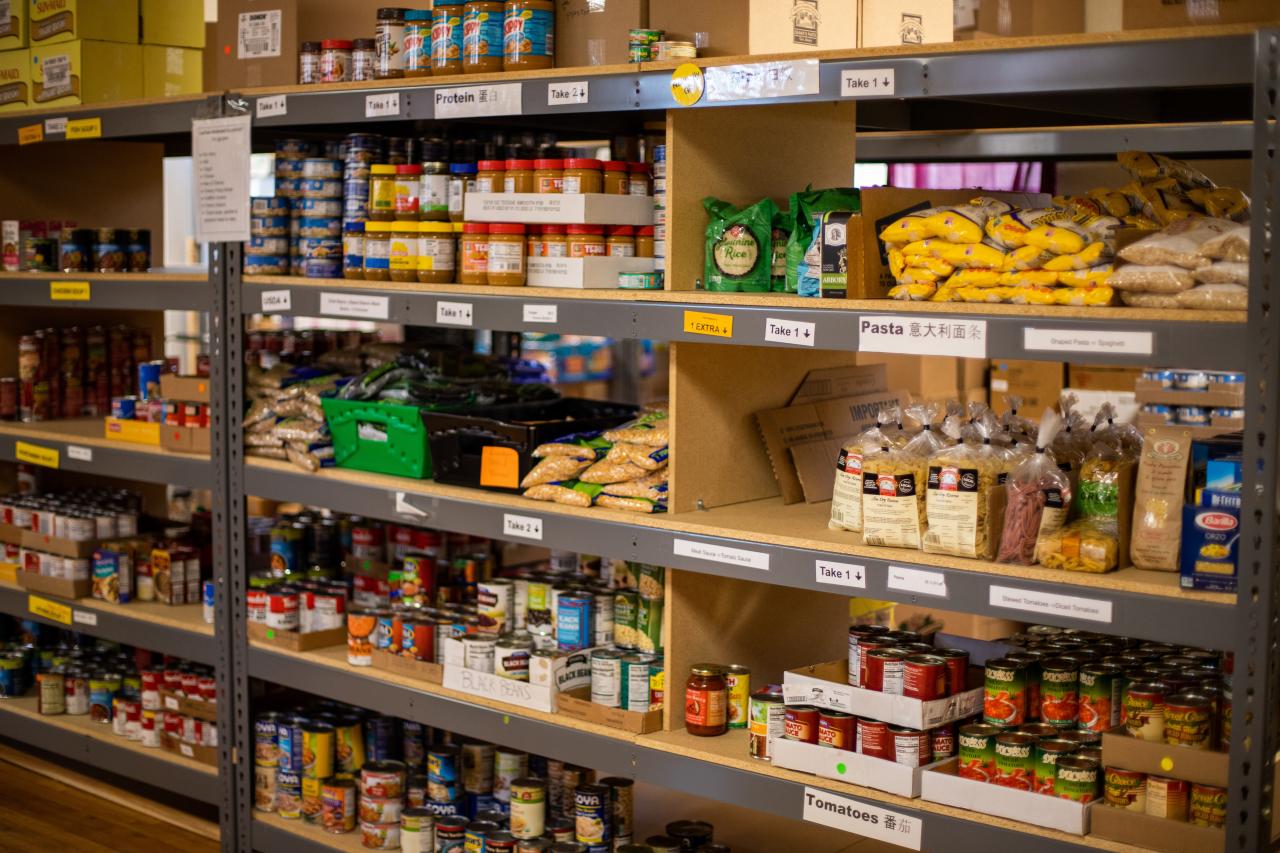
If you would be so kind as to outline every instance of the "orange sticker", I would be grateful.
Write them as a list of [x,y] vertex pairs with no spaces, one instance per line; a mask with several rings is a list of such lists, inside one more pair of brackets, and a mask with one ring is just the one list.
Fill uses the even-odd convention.
[[514,448],[487,446],[482,449],[480,485],[504,488],[519,488],[519,454]]

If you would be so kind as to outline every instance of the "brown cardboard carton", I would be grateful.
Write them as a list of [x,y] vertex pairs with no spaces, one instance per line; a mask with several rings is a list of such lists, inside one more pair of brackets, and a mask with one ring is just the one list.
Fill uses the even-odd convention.
[[261,623],[251,622],[248,626],[250,639],[255,642],[296,651],[306,651],[344,644],[347,638],[347,631],[345,627],[321,631],[304,633],[297,631],[272,629]]
[[1041,0],[980,0],[976,30],[1001,37],[1077,33],[1083,33],[1085,29],[1085,0],[1055,0],[1048,2]]
[[788,404],[792,406],[876,392],[888,388],[886,368],[882,365],[838,367],[812,370],[808,372]]
[[29,50],[24,49],[0,52],[0,112],[25,110],[29,108],[32,91],[31,68],[31,55]]
[[556,65],[561,67],[624,64],[628,62],[629,29],[642,28],[649,26],[649,0],[556,0]]
[[908,391],[914,399],[931,401],[958,398],[961,389],[959,359],[945,356],[921,356],[875,353],[858,353],[857,360],[859,365],[883,364],[887,372],[887,387]]
[[298,55],[298,18],[299,0],[221,0],[213,51],[216,55],[216,77],[206,83],[206,87],[218,90],[277,85],[294,85],[297,81]]
[[953,40],[954,10],[952,0],[859,0],[858,47],[877,47],[949,42]]
[[140,11],[142,30],[142,40],[144,44],[204,49],[206,35],[204,14],[205,0],[141,0]]
[[751,53],[749,43],[749,24],[754,4],[746,0],[701,0],[691,3],[686,0],[649,0],[649,28],[664,31],[666,40],[693,42],[698,49],[698,57],[733,56]]
[[27,571],[18,571],[16,575],[18,584],[25,589],[31,592],[42,593],[56,596],[66,599],[76,599],[89,597],[92,589],[92,582],[89,578],[76,580],[46,576]]
[[164,399],[191,402],[202,402],[206,403],[210,401],[210,377],[196,376],[181,376],[165,372],[160,377],[160,393]]
[[1090,806],[1090,835],[1121,842],[1139,848],[1167,853],[1200,853],[1225,849],[1225,829],[1207,827],[1114,807],[1102,802],[1096,802]]
[[1213,786],[1224,787],[1228,784],[1229,758],[1228,753],[1212,750],[1202,750],[1159,742],[1149,742],[1129,735],[1123,726],[1102,734],[1103,766],[1113,766],[1156,775],[1170,777]]
[[1109,391],[1135,391],[1136,384],[1142,372],[1142,368],[1118,366],[1068,364],[1068,387],[1086,390]]
[[926,625],[928,631],[987,641],[1002,639],[1017,633],[1023,628],[1024,623],[991,617],[933,609],[917,605],[897,604],[894,609],[894,620],[898,625],[907,624],[910,630],[919,630],[913,625]]
[[819,3],[814,0],[750,0],[749,49],[750,54],[760,54],[856,48],[858,44],[858,28],[859,0],[823,0]]
[[557,713],[573,719],[642,734],[660,731],[662,724],[662,707],[657,707],[645,712],[631,711],[620,708],[611,708],[590,701],[590,687],[581,687],[558,693],[556,703]]
[[203,91],[203,50],[189,48],[143,44],[142,49],[143,97],[153,99],[172,97],[189,94],[197,94]]
[[990,387],[990,406],[999,413],[1008,408],[1008,397],[1013,394],[1022,398],[1021,411],[1028,417],[1035,419],[1045,408],[1056,405],[1064,388],[1062,363],[1050,362],[1007,360],[993,360],[991,364]]
[[1135,29],[1278,21],[1280,17],[1280,12],[1274,0],[1215,0],[1208,2],[1201,0],[1123,0],[1123,29]]
[[85,39],[137,44],[139,40],[139,0],[11,0],[11,6],[27,2],[29,17],[29,40],[32,47],[66,41]]

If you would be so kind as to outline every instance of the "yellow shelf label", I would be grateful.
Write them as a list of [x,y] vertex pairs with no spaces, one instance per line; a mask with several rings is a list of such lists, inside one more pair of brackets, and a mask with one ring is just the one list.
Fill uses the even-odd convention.
[[102,136],[101,121],[99,117],[71,120],[67,121],[66,140],[74,140],[98,138]]
[[18,145],[26,145],[43,141],[43,125],[39,123],[18,128]]
[[683,329],[688,333],[729,338],[733,337],[733,319],[731,315],[725,315],[685,310],[684,315]]
[[54,301],[90,301],[91,285],[89,281],[52,281],[50,285],[50,298]]
[[37,616],[66,625],[72,625],[72,607],[33,595],[29,595],[28,606],[29,612]]
[[684,63],[677,67],[673,73],[670,83],[670,90],[674,101],[683,106],[693,106],[702,98],[705,87],[705,79],[702,71],[697,65],[690,63]]
[[15,456],[17,461],[29,463],[52,468],[59,468],[59,451],[55,449],[18,441],[15,447]]

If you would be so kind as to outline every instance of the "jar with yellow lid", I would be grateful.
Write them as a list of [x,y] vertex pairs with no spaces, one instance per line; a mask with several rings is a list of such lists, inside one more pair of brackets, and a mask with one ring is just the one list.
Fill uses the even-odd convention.
[[364,279],[370,281],[390,281],[390,242],[392,222],[370,221],[365,224],[364,255]]
[[637,196],[652,196],[652,191],[648,164],[641,162],[632,162],[628,164],[629,179],[629,194]]
[[489,285],[504,286],[524,286],[526,282],[525,225],[516,223],[495,223],[489,225],[489,238],[487,264],[487,280]]
[[536,187],[535,191],[539,193],[562,193],[564,174],[564,160],[545,158],[535,160],[535,170],[534,174]]
[[477,173],[474,180],[476,193],[504,193],[505,167],[506,160],[480,160],[477,164]]
[[422,166],[416,165],[399,165],[395,167],[396,171],[395,190],[396,194],[395,203],[395,220],[418,220],[420,203]]
[[629,194],[628,164],[624,161],[611,161],[603,161],[603,193],[608,194],[625,195]]
[[463,20],[462,69],[464,73],[488,73],[503,71],[504,14],[506,9],[502,0],[467,0],[464,7]]
[[629,225],[621,225],[619,226],[609,226],[606,241],[607,256],[619,257],[634,257],[636,253],[635,228]]
[[653,258],[655,249],[654,226],[642,226],[637,228],[635,237],[636,257]]
[[397,282],[417,282],[419,221],[413,220],[398,220],[392,223],[389,239],[389,262],[390,280]]
[[607,255],[607,249],[604,234],[604,225],[591,225],[571,224],[566,226],[567,238],[568,257],[577,258]]
[[443,284],[453,283],[457,275],[456,264],[456,241],[453,222],[420,222],[419,229],[417,280],[422,283]]
[[462,72],[463,28],[464,0],[434,0],[432,14],[431,67],[433,75],[456,74]]
[[550,0],[505,0],[503,62],[504,70],[521,70],[550,68],[554,66],[555,46],[555,4]]
[[459,282],[463,284],[480,285],[488,284],[489,224],[484,223],[459,223],[462,227],[459,256]]
[[603,189],[602,164],[600,160],[592,158],[571,158],[565,160],[562,187],[562,192],[566,194],[576,194],[601,193]]
[[538,191],[535,173],[535,161],[528,159],[507,159],[505,165],[503,191],[507,193],[533,193]]
[[370,220],[382,222],[394,221],[396,217],[396,166],[380,164],[370,166],[369,187],[369,201],[367,207],[367,215]]
[[542,229],[542,257],[568,257],[568,247],[566,225],[544,225]]

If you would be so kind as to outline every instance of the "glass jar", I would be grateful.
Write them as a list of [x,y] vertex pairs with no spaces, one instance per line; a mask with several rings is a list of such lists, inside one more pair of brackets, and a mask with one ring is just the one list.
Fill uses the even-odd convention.
[[323,40],[321,44],[321,49],[319,63],[319,82],[326,83],[346,82],[352,80],[352,42],[347,40]]
[[685,710],[686,728],[689,734],[697,736],[718,736],[727,732],[727,686],[724,667],[715,664],[699,663],[692,666],[690,675],[686,683]]
[[541,257],[568,257],[568,240],[565,225],[544,225],[542,231],[542,244]]
[[308,85],[320,82],[319,68],[320,64],[321,43],[313,41],[302,42],[299,55],[299,84]]
[[602,165],[600,160],[592,158],[571,158],[565,160],[562,187],[561,192],[568,194],[576,194],[601,193],[603,189]]
[[343,278],[348,279],[361,280],[365,278],[364,269],[364,242],[365,222],[346,222],[343,228]]
[[463,21],[462,70],[466,73],[489,73],[503,71],[504,3],[500,0],[467,0],[464,6]]
[[555,6],[552,0],[506,0],[504,14],[503,69],[510,70],[542,69],[554,67],[555,41]]
[[510,193],[532,193],[537,192],[537,184],[534,171],[535,161],[527,159],[507,159],[505,166],[503,192]]
[[654,226],[641,226],[636,231],[635,242],[636,252],[635,257],[651,258],[654,257]]
[[450,174],[448,188],[448,216],[451,221],[459,222],[464,220],[465,202],[466,193],[475,191],[475,183],[477,172],[477,165],[468,163],[454,163],[449,166]]
[[564,159],[536,159],[535,164],[535,191],[539,193],[558,193],[562,192],[564,173]]
[[405,26],[405,10],[401,8],[382,8],[377,11],[377,22],[375,28],[375,79],[400,78],[404,76],[404,65],[403,42]]
[[652,194],[650,182],[649,169],[646,163],[639,162],[628,163],[629,181],[629,194],[637,196],[648,196]]
[[390,277],[392,281],[405,283],[417,281],[418,274],[419,224],[416,220],[396,220],[391,226],[388,249]]
[[483,285],[488,284],[487,265],[489,246],[489,225],[485,223],[462,223],[463,229],[460,242],[459,273],[459,280],[461,284]]
[[433,6],[432,21],[431,65],[433,75],[455,74],[462,72],[463,38],[463,16],[465,0],[436,0]]
[[353,40],[352,61],[352,81],[370,81],[375,79],[376,49],[374,39],[361,38]]
[[419,216],[422,168],[420,165],[400,165],[395,167],[396,171],[394,211],[396,220],[417,220]]
[[525,224],[495,223],[489,226],[489,239],[487,263],[487,280],[489,285],[504,286],[525,286],[526,280]]
[[453,223],[445,222],[420,222],[419,227],[419,240],[417,280],[422,283],[441,284],[453,283],[457,277],[456,262],[456,240]]
[[404,77],[431,76],[432,11],[428,10],[407,10],[404,14],[403,51]]
[[621,226],[609,226],[606,241],[607,256],[619,257],[636,257],[635,227],[627,225]]
[[377,164],[370,167],[369,190],[369,201],[367,207],[367,216],[371,221],[389,222],[395,220],[396,194],[396,165]]
[[566,226],[568,257],[577,258],[596,256],[605,256],[607,252],[603,225],[588,225],[572,224]]
[[426,221],[449,221],[448,191],[449,185],[448,164],[442,161],[424,159],[422,166],[420,201],[420,219]]
[[505,160],[480,160],[477,165],[477,172],[475,182],[475,191],[481,193],[504,193],[505,167]]
[[364,279],[370,281],[390,281],[390,242],[392,222],[369,221],[365,225],[364,252]]
[[625,195],[629,194],[628,165],[625,161],[603,161],[603,193]]
[[542,226],[536,225],[528,225],[526,235],[526,256],[531,257],[540,257],[542,253]]

